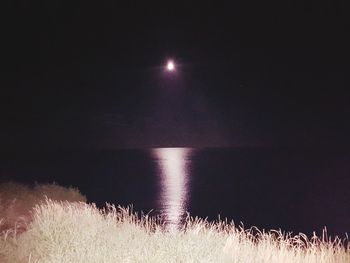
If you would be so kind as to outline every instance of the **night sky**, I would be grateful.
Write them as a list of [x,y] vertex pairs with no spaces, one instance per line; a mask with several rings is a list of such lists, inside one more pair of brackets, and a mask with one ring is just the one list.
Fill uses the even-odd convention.
[[[0,143],[2,152],[59,150],[64,149],[98,149],[139,148],[159,146],[227,147],[234,146],[350,147],[349,62],[349,9],[339,1],[272,1],[234,1],[190,4],[190,1],[164,1],[159,3],[128,1],[126,5],[117,1],[23,1],[6,1],[1,17],[1,52],[2,76],[0,82]],[[164,73],[164,65],[170,57],[177,63],[176,75]]]

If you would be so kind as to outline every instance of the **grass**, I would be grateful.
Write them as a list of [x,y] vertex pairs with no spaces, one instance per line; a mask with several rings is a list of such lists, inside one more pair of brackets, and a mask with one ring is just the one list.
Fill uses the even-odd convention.
[[54,183],[52,184],[36,184],[32,186],[11,182],[4,183],[0,183],[0,217],[1,221],[0,228],[0,232],[5,230],[14,228],[18,231],[26,231],[27,223],[31,221],[32,209],[38,204],[48,198],[52,200],[59,201],[81,202],[85,202],[88,200],[77,189],[64,187],[58,185]]
[[46,263],[59,263],[136,262],[191,262],[282,263],[296,262],[305,263],[350,263],[350,247],[338,238],[331,240],[324,236],[319,238],[315,236],[309,239],[304,235],[293,236],[277,231],[261,232],[254,228],[246,230],[223,221],[211,222],[202,219],[188,217],[180,231],[164,231],[164,226],[157,219],[144,215],[135,214],[128,208],[116,207],[108,204],[105,209],[98,209],[94,205],[79,201],[56,201],[49,199],[42,200],[40,196],[40,202],[32,209],[24,231],[17,232],[16,227],[8,228],[2,232],[0,240],[0,262],[9,263],[35,262]]

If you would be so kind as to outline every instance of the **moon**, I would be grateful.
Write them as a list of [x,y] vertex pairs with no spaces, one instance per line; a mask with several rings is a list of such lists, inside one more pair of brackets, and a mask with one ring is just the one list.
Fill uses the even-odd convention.
[[171,72],[175,70],[175,64],[173,60],[169,60],[167,61],[166,70],[170,72]]

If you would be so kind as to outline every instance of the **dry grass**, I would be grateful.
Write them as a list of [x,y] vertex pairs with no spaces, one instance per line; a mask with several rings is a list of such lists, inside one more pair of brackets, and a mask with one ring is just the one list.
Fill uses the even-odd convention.
[[[169,232],[164,230],[164,226],[155,219],[145,215],[139,216],[127,208],[108,206],[102,210],[84,202],[55,201],[47,199],[34,207],[30,215],[26,231],[19,233],[13,228],[3,232],[0,236],[0,262],[7,263],[22,263],[26,262],[49,263],[76,263],[155,262],[219,262],[252,263],[350,263],[350,250],[340,239],[328,240],[325,235],[321,238],[314,237],[310,239],[303,235],[293,236],[274,231],[266,232],[261,232],[256,229],[245,230],[223,221],[211,223],[201,219],[188,217],[183,227],[178,231]],[[75,190],[67,191],[63,190],[58,194],[61,198],[67,193],[75,197],[67,199],[80,199],[81,195]],[[56,186],[37,189],[57,190]],[[33,205],[32,200],[28,204]]]
[[63,187],[56,184],[35,184],[34,186],[30,186],[18,183],[10,182],[5,183],[0,183],[0,216],[2,223],[0,226],[0,232],[9,229],[16,228],[17,231],[24,231],[27,225],[31,220],[31,215],[30,211],[38,204],[47,198],[58,201],[68,201],[75,202],[79,201],[86,202],[86,197],[81,194],[77,189]]
[[0,244],[0,253],[4,263],[40,262],[45,263],[60,263],[135,262],[210,262],[279,263],[283,262],[320,263],[350,263],[349,247],[345,248],[339,239],[332,241],[315,237],[310,240],[301,235],[292,237],[278,232],[259,232],[253,229],[245,230],[223,222],[209,223],[200,219],[188,218],[186,225],[178,232],[166,232],[162,226],[153,219],[146,216],[139,217],[128,209],[109,206],[104,210],[99,210],[95,206],[80,202],[71,203],[46,200],[46,202],[35,207],[33,215],[33,220],[26,231],[18,235],[11,235],[10,231],[3,233]]

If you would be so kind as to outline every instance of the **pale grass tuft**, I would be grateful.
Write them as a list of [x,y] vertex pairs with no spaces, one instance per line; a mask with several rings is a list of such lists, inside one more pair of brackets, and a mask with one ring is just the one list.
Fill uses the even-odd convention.
[[219,262],[252,263],[350,263],[349,247],[346,248],[343,242],[337,238],[332,241],[325,237],[321,238],[314,237],[309,240],[305,235],[292,236],[279,231],[261,232],[254,228],[247,230],[224,221],[211,222],[198,218],[188,217],[180,231],[165,231],[163,226],[158,220],[146,215],[137,215],[128,208],[116,207],[108,204],[104,210],[97,209],[95,205],[91,205],[81,202],[72,203],[47,200],[43,204],[37,205],[34,210],[33,220],[28,227],[27,231],[19,235],[11,236],[2,235],[0,246],[1,262],[8,263],[25,263],[29,262],[46,263],[91,263],[142,262],[146,263],[163,262]]
[[81,201],[86,202],[86,197],[81,194],[77,189],[64,187],[58,185],[54,183],[52,184],[35,184],[34,186],[30,186],[18,183],[10,182],[5,183],[0,183],[0,218],[2,219],[2,223],[0,226],[0,232],[11,229],[22,232],[26,229],[27,225],[31,220],[31,210],[38,204],[42,203],[47,198],[52,200],[77,202]]

